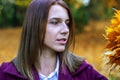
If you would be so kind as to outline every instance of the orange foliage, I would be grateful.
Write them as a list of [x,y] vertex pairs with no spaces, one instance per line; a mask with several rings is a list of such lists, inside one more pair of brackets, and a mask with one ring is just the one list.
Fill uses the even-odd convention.
[[116,10],[116,12],[114,16],[111,20],[111,24],[106,28],[106,34],[104,35],[106,40],[107,40],[108,43],[106,47],[108,49],[107,53],[105,53],[108,60],[107,59],[107,64],[113,65],[113,64],[115,65],[111,67],[114,67],[110,69],[114,69],[115,67],[115,66],[119,65],[120,67],[120,10]]

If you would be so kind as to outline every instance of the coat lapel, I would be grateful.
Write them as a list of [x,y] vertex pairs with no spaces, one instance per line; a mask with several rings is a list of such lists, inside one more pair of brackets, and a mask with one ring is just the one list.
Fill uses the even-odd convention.
[[63,68],[65,70],[62,70],[62,67],[59,68],[59,73],[58,80],[72,80],[71,75],[69,71],[66,66]]
[[36,69],[34,67],[33,69],[34,79],[36,80],[40,80],[39,75]]

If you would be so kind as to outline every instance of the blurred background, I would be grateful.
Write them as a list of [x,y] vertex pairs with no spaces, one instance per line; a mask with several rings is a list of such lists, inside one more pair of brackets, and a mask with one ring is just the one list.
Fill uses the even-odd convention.
[[[104,29],[108,26],[113,15],[115,11],[115,9],[120,9],[120,0],[65,0],[66,2],[69,6],[73,15],[75,22],[76,35],[76,39],[75,43],[76,43],[74,50],[73,50],[71,46],[70,50],[74,52],[76,55],[84,57],[87,61],[88,62],[93,65],[95,69],[99,71],[100,73],[104,75],[110,80],[120,80],[120,74],[118,69],[115,69],[110,75],[107,67],[107,70],[106,67],[104,63],[104,55],[103,55],[105,51],[106,41],[103,36],[104,32],[105,33]],[[18,50],[21,33],[23,20],[25,14],[26,8],[29,4],[32,1],[30,0],[0,0],[0,63],[12,60],[16,55]]]

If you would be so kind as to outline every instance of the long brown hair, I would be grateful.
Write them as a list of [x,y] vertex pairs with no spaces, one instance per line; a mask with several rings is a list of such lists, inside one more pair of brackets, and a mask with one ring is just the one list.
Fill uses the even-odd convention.
[[68,50],[69,47],[71,43],[74,39],[74,25],[72,16],[70,11],[68,7],[63,0],[33,0],[28,7],[26,11],[26,13],[23,24],[22,28],[23,28],[21,37],[21,41],[17,57],[15,58],[14,63],[18,71],[26,77],[31,80],[34,80],[32,69],[33,66],[35,66],[35,63],[39,61],[38,60],[40,53],[39,51],[42,51],[44,44],[44,39],[45,35],[46,27],[49,11],[51,6],[57,3],[59,5],[60,5],[66,9],[68,13],[70,20],[69,29],[70,31],[69,38],[68,42],[66,46],[66,50],[60,55],[61,63],[63,65],[67,65],[67,66],[71,72],[75,72],[73,71],[78,67],[78,63],[82,63],[80,61],[76,59],[74,55],[69,53]]

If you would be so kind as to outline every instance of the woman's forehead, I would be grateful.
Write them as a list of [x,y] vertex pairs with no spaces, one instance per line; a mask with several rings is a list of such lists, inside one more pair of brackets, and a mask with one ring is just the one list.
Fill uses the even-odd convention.
[[48,19],[49,17],[49,19],[54,18],[62,18],[69,19],[68,13],[66,9],[60,5],[56,4],[54,5],[52,5],[49,11]]

